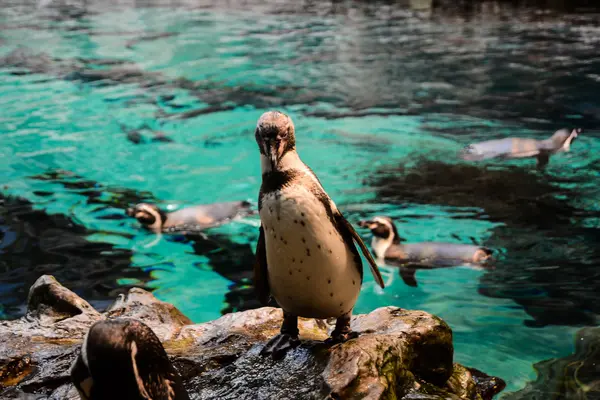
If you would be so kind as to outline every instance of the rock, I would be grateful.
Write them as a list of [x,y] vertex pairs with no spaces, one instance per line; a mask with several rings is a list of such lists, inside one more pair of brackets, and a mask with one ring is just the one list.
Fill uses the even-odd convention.
[[353,318],[352,326],[361,336],[345,343],[329,346],[323,343],[333,328],[331,322],[301,318],[299,323],[302,345],[277,361],[259,354],[267,339],[278,333],[282,318],[282,310],[268,307],[226,315],[214,321],[195,325],[172,305],[159,301],[151,294],[141,289],[131,289],[127,296],[121,295],[105,313],[100,314],[81,298],[62,286],[52,276],[42,276],[30,289],[28,314],[19,320],[0,322],[0,336],[6,339],[0,344],[0,398],[77,399],[77,394],[69,380],[69,368],[79,349],[80,342],[90,326],[99,319],[121,317],[138,319],[147,324],[159,337],[193,399],[260,399],[267,398],[290,399],[342,398],[389,399],[490,399],[504,388],[503,380],[453,363],[452,331],[444,321],[425,312],[386,307]]
[[[38,279],[30,289],[28,297],[28,307],[25,321],[33,323],[38,323],[42,327],[49,326],[53,328],[51,332],[56,332],[56,324],[63,320],[70,319],[69,324],[65,327],[67,331],[72,331],[79,326],[85,332],[89,324],[87,324],[88,320],[93,322],[99,318],[100,314],[87,302],[71,291],[60,285],[53,276],[45,275]],[[81,325],[73,324],[73,318],[82,323]],[[76,337],[79,333],[71,332]]]
[[119,295],[116,301],[106,310],[105,314],[107,318],[129,318],[141,320],[149,326],[162,341],[168,340],[174,337],[181,329],[184,326],[192,324],[192,321],[171,304],[159,301],[149,292],[139,288],[132,288],[127,295]]
[[539,400],[543,399],[580,400],[587,400],[600,399],[600,327],[586,327],[578,332],[575,344],[575,353],[566,357],[543,361],[533,365],[538,374],[537,380],[528,384],[524,389],[506,396],[506,400]]

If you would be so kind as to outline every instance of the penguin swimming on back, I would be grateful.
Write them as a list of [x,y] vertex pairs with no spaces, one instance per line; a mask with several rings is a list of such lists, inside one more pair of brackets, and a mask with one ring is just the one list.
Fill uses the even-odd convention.
[[460,158],[467,161],[478,161],[495,158],[502,158],[507,159],[518,158],[537,157],[537,167],[542,169],[547,165],[550,155],[565,151],[569,151],[574,140],[584,131],[580,128],[574,128],[572,129],[561,129],[555,132],[550,138],[543,140],[539,140],[528,138],[508,138],[481,142],[468,145],[461,151]]

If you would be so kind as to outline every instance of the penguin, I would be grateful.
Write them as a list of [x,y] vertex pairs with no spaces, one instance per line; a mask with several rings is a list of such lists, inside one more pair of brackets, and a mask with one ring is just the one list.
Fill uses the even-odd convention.
[[370,229],[373,235],[372,248],[380,264],[394,265],[400,267],[399,272],[402,279],[408,286],[417,287],[415,273],[417,269],[430,269],[466,265],[484,267],[491,258],[493,253],[490,249],[474,245],[437,242],[401,243],[405,240],[400,236],[396,227],[391,218],[383,216],[377,216],[372,219],[359,221],[359,226]]
[[134,144],[141,144],[146,143],[146,138],[140,133],[144,130],[149,131],[153,134],[152,142],[172,143],[174,141],[163,132],[161,131],[153,131],[148,124],[144,124],[141,128],[137,129],[131,129],[120,123],[121,130],[125,132],[127,140]]
[[250,215],[254,213],[251,209],[251,204],[246,201],[234,201],[201,205],[184,208],[173,212],[167,213],[159,209],[156,205],[144,203],[140,203],[132,207],[127,208],[126,214],[137,219],[144,227],[155,232],[179,233],[192,232],[198,232],[213,227],[219,226],[233,219]]
[[548,164],[550,155],[564,151],[569,151],[571,145],[574,141],[583,131],[580,127],[571,129],[561,129],[555,132],[549,139],[541,140],[537,140],[529,138],[508,138],[481,142],[468,145],[461,151],[460,158],[466,161],[477,161],[495,158],[502,158],[506,159],[536,157],[537,159],[537,167],[542,170]]
[[327,343],[343,342],[357,336],[349,327],[352,311],[359,294],[363,278],[362,261],[355,242],[367,260],[377,284],[384,288],[384,283],[376,263],[360,237],[325,191],[316,175],[300,158],[296,150],[295,128],[291,118],[280,111],[268,111],[260,117],[256,126],[255,137],[260,153],[262,180],[259,195],[259,212],[261,223],[257,245],[254,272],[255,289],[262,304],[267,304],[270,294],[283,310],[283,321],[280,332],[267,343],[261,353],[277,359],[299,343],[298,317],[323,319],[336,318],[336,325]]
[[151,329],[141,321],[130,319],[112,319],[97,322],[90,328],[83,341],[80,353],[71,366],[70,376],[82,400],[189,400],[189,396],[182,384],[181,378],[171,363],[160,341]]

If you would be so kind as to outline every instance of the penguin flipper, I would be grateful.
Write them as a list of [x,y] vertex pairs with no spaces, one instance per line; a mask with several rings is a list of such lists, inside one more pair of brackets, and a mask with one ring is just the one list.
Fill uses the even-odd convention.
[[270,290],[268,278],[268,272],[266,252],[266,248],[264,230],[261,224],[259,231],[259,236],[256,251],[256,259],[254,264],[253,279],[255,291],[261,304],[266,305],[268,304],[270,294]]
[[400,266],[399,271],[400,276],[406,285],[413,287],[418,287],[415,274],[416,273],[416,269],[415,268],[405,267],[401,267]]
[[544,170],[547,165],[549,161],[549,154],[545,152],[540,152],[537,156],[537,168],[540,170]]
[[386,287],[385,286],[383,279],[377,265],[370,252],[367,248],[362,239],[353,227],[339,211],[334,213],[334,214],[339,230],[343,232],[344,231],[357,243],[368,262],[372,273],[375,280],[378,285],[382,288]]

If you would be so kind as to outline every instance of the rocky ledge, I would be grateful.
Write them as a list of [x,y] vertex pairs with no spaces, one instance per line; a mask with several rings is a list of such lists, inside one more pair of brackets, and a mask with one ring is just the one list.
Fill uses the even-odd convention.
[[121,317],[137,319],[147,324],[161,340],[192,399],[347,399],[490,399],[506,386],[502,380],[453,362],[452,331],[444,321],[425,312],[386,307],[353,318],[352,328],[360,333],[359,337],[342,344],[327,346],[322,342],[333,327],[327,321],[300,319],[301,346],[279,360],[261,356],[260,351],[268,339],[277,333],[282,320],[282,310],[269,307],[226,315],[208,323],[194,324],[172,305],[159,301],[151,293],[135,288],[130,290],[127,296],[122,295],[102,314],[85,301],[61,285],[51,276],[42,276],[30,289],[27,315],[17,320],[0,322],[0,398],[39,399],[79,399],[70,381],[69,368],[78,352],[83,336],[94,322],[101,319]]

